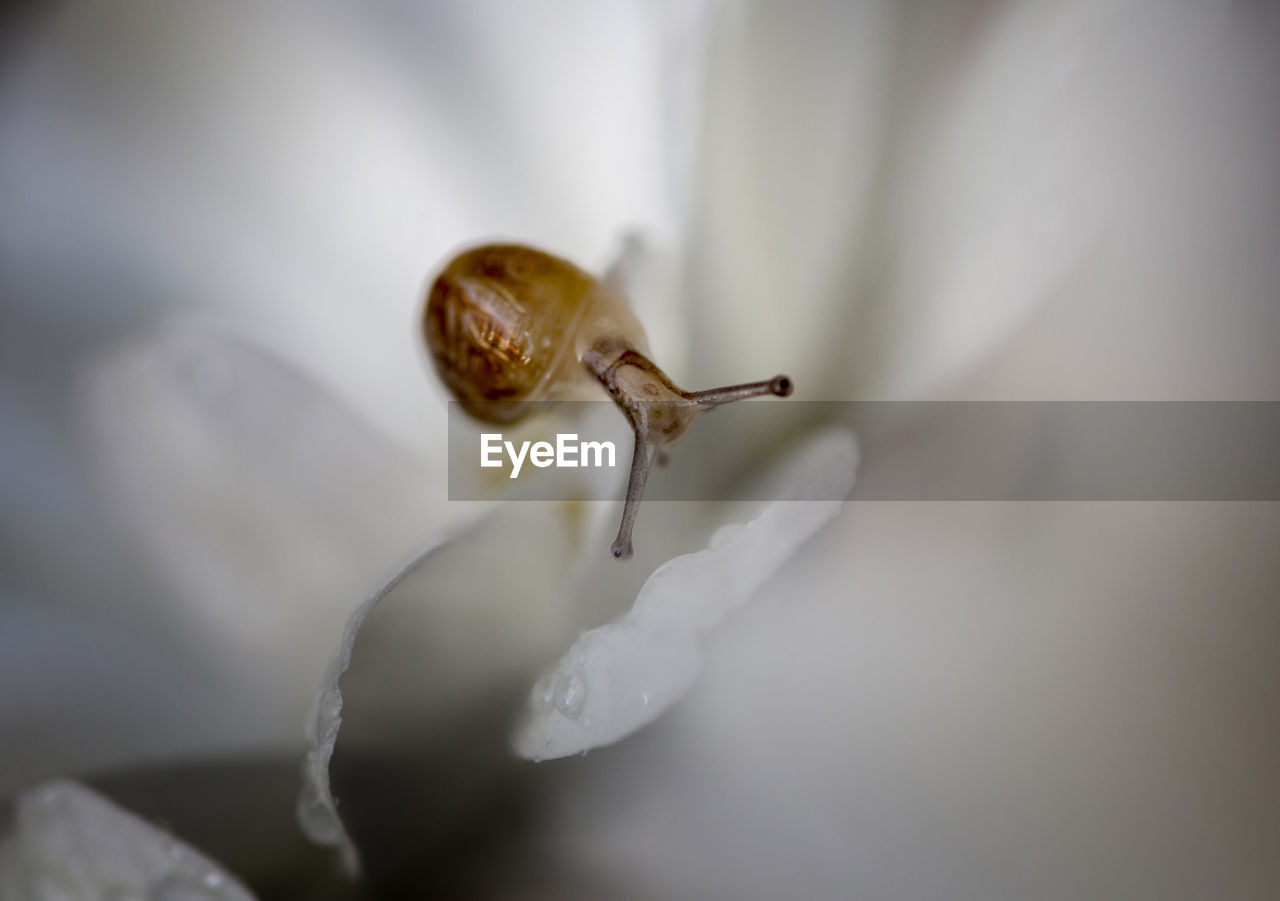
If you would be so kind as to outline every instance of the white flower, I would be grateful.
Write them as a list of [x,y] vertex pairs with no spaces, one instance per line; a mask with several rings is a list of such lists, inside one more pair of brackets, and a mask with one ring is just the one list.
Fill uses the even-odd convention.
[[[788,368],[803,392],[822,399],[1274,399],[1276,394],[1276,21],[1264,5],[1094,1],[1072,4],[620,4],[247,7],[236,4],[69,4],[24,22],[0,77],[0,313],[6,574],[0,638],[2,784],[235,751],[298,753],[300,716],[347,610],[414,548],[459,528],[435,485],[444,408],[411,329],[425,274],[458,243],[497,233],[529,239],[599,269],[625,229],[653,235],[661,261],[637,300],[658,357],[689,385]],[[851,504],[708,642],[706,672],[689,696],[649,729],[583,760],[521,766],[506,758],[505,736],[531,671],[565,651],[578,627],[620,615],[653,565],[603,563],[570,593],[559,570],[578,556],[574,525],[522,504],[449,546],[447,594],[405,592],[361,638],[346,694],[352,781],[388,773],[389,791],[339,792],[362,847],[385,851],[378,879],[405,878],[395,840],[417,836],[432,878],[467,873],[477,893],[626,891],[658,897],[990,897],[1275,894],[1276,784],[1271,743],[1275,505]],[[928,476],[946,439],[866,453],[864,477]],[[645,510],[653,563],[692,548],[676,511]],[[109,474],[113,520],[85,498],[86,468]],[[67,429],[76,372],[90,372],[85,431]],[[483,874],[447,857],[464,837],[477,840]],[[526,582],[508,598],[468,589],[505,574]],[[126,563],[119,521],[140,538],[148,570]],[[1034,443],[1009,450],[1010,479],[1045,453]],[[467,827],[516,817],[529,827],[504,835]],[[390,826],[413,813],[421,832]]]

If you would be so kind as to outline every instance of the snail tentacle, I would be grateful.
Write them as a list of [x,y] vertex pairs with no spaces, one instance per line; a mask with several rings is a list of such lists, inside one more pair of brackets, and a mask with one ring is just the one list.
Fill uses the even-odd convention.
[[649,469],[659,448],[645,440],[638,430],[635,435],[635,442],[629,479],[622,516],[617,536],[611,547],[612,556],[617,559],[628,559],[633,555],[632,534],[647,480]]

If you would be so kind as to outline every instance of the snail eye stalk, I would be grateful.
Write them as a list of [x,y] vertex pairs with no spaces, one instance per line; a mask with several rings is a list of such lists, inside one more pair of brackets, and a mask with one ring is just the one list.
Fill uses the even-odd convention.
[[655,459],[664,462],[669,447],[686,433],[701,413],[729,403],[765,396],[788,397],[794,390],[789,376],[780,375],[768,380],[687,393],[674,384],[654,363],[634,349],[627,349],[608,365],[599,365],[609,357],[607,353],[585,354],[585,363],[612,397],[632,427],[635,440],[631,467],[619,531],[610,551],[617,560],[633,556],[632,535],[650,469]]

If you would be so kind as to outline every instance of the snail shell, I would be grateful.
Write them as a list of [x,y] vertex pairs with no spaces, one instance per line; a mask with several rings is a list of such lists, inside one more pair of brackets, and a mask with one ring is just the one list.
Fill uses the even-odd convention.
[[450,261],[431,285],[423,318],[424,337],[439,378],[472,417],[486,422],[511,423],[525,417],[536,402],[581,397],[593,382],[603,386],[631,424],[636,437],[626,503],[613,555],[620,558],[631,555],[631,533],[651,463],[686,432],[700,412],[737,400],[770,394],[787,397],[793,389],[787,377],[697,392],[680,390],[649,358],[644,332],[621,293],[565,260],[522,245],[496,244],[466,250]]
[[524,417],[534,402],[590,395],[582,390],[592,381],[580,361],[589,346],[611,332],[627,346],[646,346],[643,330],[628,309],[595,278],[567,261],[522,245],[487,245],[463,252],[452,260],[435,280],[430,291],[424,319],[425,340],[441,380],[469,414],[485,422],[514,422]]

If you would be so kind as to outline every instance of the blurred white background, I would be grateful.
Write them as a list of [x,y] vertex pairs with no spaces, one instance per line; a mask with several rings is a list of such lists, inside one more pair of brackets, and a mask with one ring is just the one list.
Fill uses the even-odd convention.
[[[631,231],[653,248],[636,301],[658,359],[678,382],[699,387],[788,370],[804,399],[1280,400],[1280,14],[1271,2],[657,2],[65,2],[19,4],[0,21],[0,794],[47,777],[133,772],[187,762],[300,755],[302,716],[346,614],[398,560],[460,519],[442,494],[444,400],[419,347],[416,321],[424,282],[454,247],[492,236],[518,237],[600,271]],[[427,745],[485,765],[438,762],[408,776],[403,798],[433,798],[431,775],[519,789],[519,807],[463,793],[434,830],[397,837],[477,897],[1273,898],[1280,894],[1280,656],[1280,513],[1274,503],[853,503],[709,643],[706,674],[687,701],[648,731],[586,758],[511,770],[487,730],[457,724],[491,715],[465,690],[472,661],[520,653],[519,640],[393,609],[368,649],[358,697],[397,696],[380,754]],[[553,579],[530,588],[519,550],[494,545],[495,567],[430,571],[423,592],[449,595],[480,583],[500,624],[539,649],[585,615]],[[390,686],[382,679],[416,648],[447,649],[436,683]],[[644,572],[587,576],[609,616],[624,608]],[[468,854],[449,855],[478,819],[503,825]],[[864,473],[929,462],[921,449],[900,459],[867,453]],[[655,528],[649,567],[688,548]],[[254,789],[233,782],[228,794],[252,808]],[[587,536],[587,555],[612,536]]]

